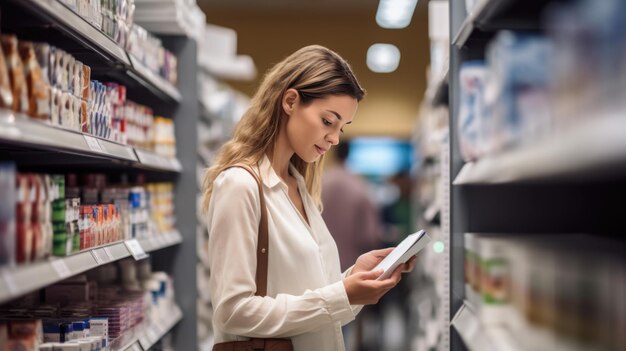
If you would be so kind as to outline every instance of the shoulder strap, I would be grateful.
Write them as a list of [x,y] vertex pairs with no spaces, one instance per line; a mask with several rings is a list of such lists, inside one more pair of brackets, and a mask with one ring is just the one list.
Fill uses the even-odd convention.
[[257,257],[257,267],[255,279],[257,290],[255,295],[260,296],[265,296],[267,291],[268,263],[269,240],[268,233],[268,225],[267,210],[264,197],[263,186],[259,176],[249,165],[240,163],[230,166],[233,167],[239,167],[244,169],[252,175],[257,183],[259,192],[261,215],[258,232]]

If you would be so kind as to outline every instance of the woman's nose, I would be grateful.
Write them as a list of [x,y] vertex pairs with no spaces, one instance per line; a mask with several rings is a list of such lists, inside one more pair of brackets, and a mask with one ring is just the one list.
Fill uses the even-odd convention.
[[339,132],[335,132],[327,134],[326,139],[330,144],[334,146],[338,144],[339,142]]

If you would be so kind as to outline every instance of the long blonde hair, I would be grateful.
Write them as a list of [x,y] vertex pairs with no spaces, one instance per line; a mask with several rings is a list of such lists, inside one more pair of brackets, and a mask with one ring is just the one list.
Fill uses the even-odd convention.
[[[203,212],[207,211],[215,178],[224,170],[237,163],[253,165],[260,161],[265,154],[272,151],[280,130],[281,122],[286,115],[282,107],[283,93],[292,88],[298,91],[301,102],[306,105],[314,100],[333,95],[347,95],[361,101],[365,94],[347,62],[336,53],[320,45],[312,45],[303,48],[290,55],[267,72],[259,88],[251,100],[251,105],[236,126],[232,139],[223,145],[217,155],[214,163],[206,172],[203,182]],[[305,179],[307,189],[317,206],[321,207],[321,166],[324,156],[312,163],[307,163],[294,153],[290,161]]]

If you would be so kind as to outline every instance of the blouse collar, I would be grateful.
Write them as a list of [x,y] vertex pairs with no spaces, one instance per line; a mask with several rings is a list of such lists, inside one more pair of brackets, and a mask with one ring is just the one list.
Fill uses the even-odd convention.
[[[259,163],[259,169],[263,183],[269,188],[272,188],[279,184],[282,184],[286,186],[282,180],[277,174],[273,168],[269,159],[265,154]],[[290,173],[295,177],[300,188],[305,185],[304,178],[290,162],[289,167]]]

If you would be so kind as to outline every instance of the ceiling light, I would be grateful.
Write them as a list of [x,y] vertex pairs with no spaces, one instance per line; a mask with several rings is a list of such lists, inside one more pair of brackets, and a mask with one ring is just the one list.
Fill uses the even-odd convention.
[[378,25],[384,28],[395,29],[399,29],[407,27],[410,23],[418,0],[380,0],[376,16],[376,21]]
[[400,57],[400,50],[395,46],[391,44],[386,44],[378,43],[371,45],[367,52],[367,65],[370,70],[377,73],[389,73],[395,71],[399,65]]

